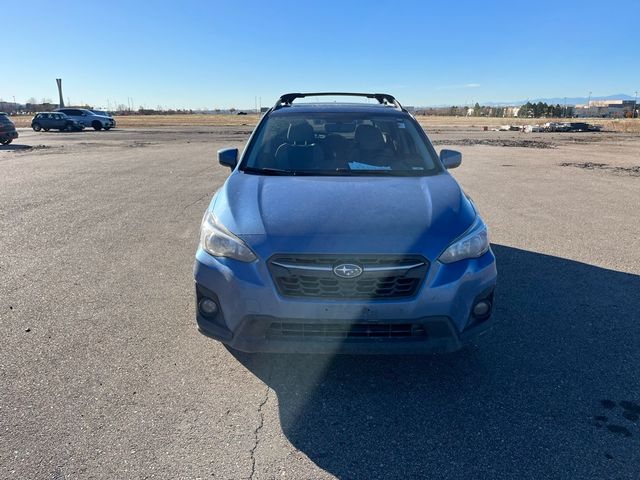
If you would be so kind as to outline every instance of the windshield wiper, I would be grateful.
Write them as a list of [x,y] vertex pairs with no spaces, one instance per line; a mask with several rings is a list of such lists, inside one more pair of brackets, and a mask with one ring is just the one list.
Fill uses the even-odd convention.
[[267,167],[263,168],[249,167],[245,167],[242,171],[246,173],[252,173],[266,175],[293,175],[297,174],[294,171],[274,168]]
[[331,171],[319,170],[290,170],[280,169],[268,167],[261,168],[251,167],[245,167],[243,170],[244,172],[251,173],[267,175],[279,175],[302,176],[319,176],[326,175],[331,173]]
[[400,170],[382,169],[337,169],[336,171],[347,176],[350,175],[372,175],[405,176],[409,172],[413,171]]
[[267,167],[260,168],[252,167],[245,167],[242,171],[246,173],[253,174],[279,176],[356,176],[360,175],[364,176],[368,175],[387,176],[419,176],[424,175],[424,170],[401,170],[379,169],[358,169],[338,168],[334,170],[289,170]]

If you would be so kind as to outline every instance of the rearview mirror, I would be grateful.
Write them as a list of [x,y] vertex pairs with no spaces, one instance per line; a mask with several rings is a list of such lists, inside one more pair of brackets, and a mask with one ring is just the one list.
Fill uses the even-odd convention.
[[232,170],[234,170],[237,164],[238,156],[238,148],[226,148],[218,150],[217,154],[218,156],[218,160],[221,165],[229,167]]
[[443,164],[446,169],[452,169],[457,167],[461,165],[462,158],[462,154],[458,151],[446,149],[442,149],[440,153],[440,158]]

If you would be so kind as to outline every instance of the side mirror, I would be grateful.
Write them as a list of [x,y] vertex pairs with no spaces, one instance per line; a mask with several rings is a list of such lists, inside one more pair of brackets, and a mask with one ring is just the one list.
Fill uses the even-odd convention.
[[237,164],[238,158],[238,148],[226,148],[218,150],[217,154],[218,156],[218,160],[221,165],[229,167],[232,170],[234,170]]
[[443,164],[446,169],[451,169],[456,168],[461,165],[462,159],[462,154],[458,151],[446,149],[442,149],[440,153],[440,158]]

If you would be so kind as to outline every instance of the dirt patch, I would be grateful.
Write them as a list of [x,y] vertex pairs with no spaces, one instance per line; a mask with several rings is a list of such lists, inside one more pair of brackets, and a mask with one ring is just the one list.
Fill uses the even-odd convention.
[[11,145],[6,148],[2,150],[8,150],[12,151],[16,153],[23,153],[37,151],[53,149],[60,149],[64,146],[54,146],[56,147],[41,144],[37,145],[25,145],[20,144],[16,145]]
[[610,140],[610,137],[605,137],[597,135],[588,135],[584,136],[573,136],[561,139],[567,143],[579,144],[590,143],[594,143],[601,142],[605,140]]
[[508,147],[536,148],[541,149],[556,148],[552,143],[536,140],[529,140],[521,139],[523,140],[499,139],[483,139],[463,138],[465,139],[437,140],[431,142],[435,145],[458,145],[467,146],[482,145]]
[[602,170],[621,175],[636,176],[640,176],[640,166],[623,167],[619,166],[614,166],[607,164],[603,163],[583,162],[565,162],[560,164],[560,166],[567,167],[573,167],[585,169],[590,170]]

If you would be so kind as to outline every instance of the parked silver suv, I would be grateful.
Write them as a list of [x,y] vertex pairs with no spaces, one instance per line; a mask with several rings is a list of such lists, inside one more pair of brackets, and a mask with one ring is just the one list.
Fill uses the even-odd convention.
[[115,127],[116,123],[112,117],[105,115],[99,115],[87,109],[71,108],[64,107],[56,109],[56,111],[64,113],[69,117],[85,127],[91,127],[95,130],[102,130],[100,129],[108,130]]

